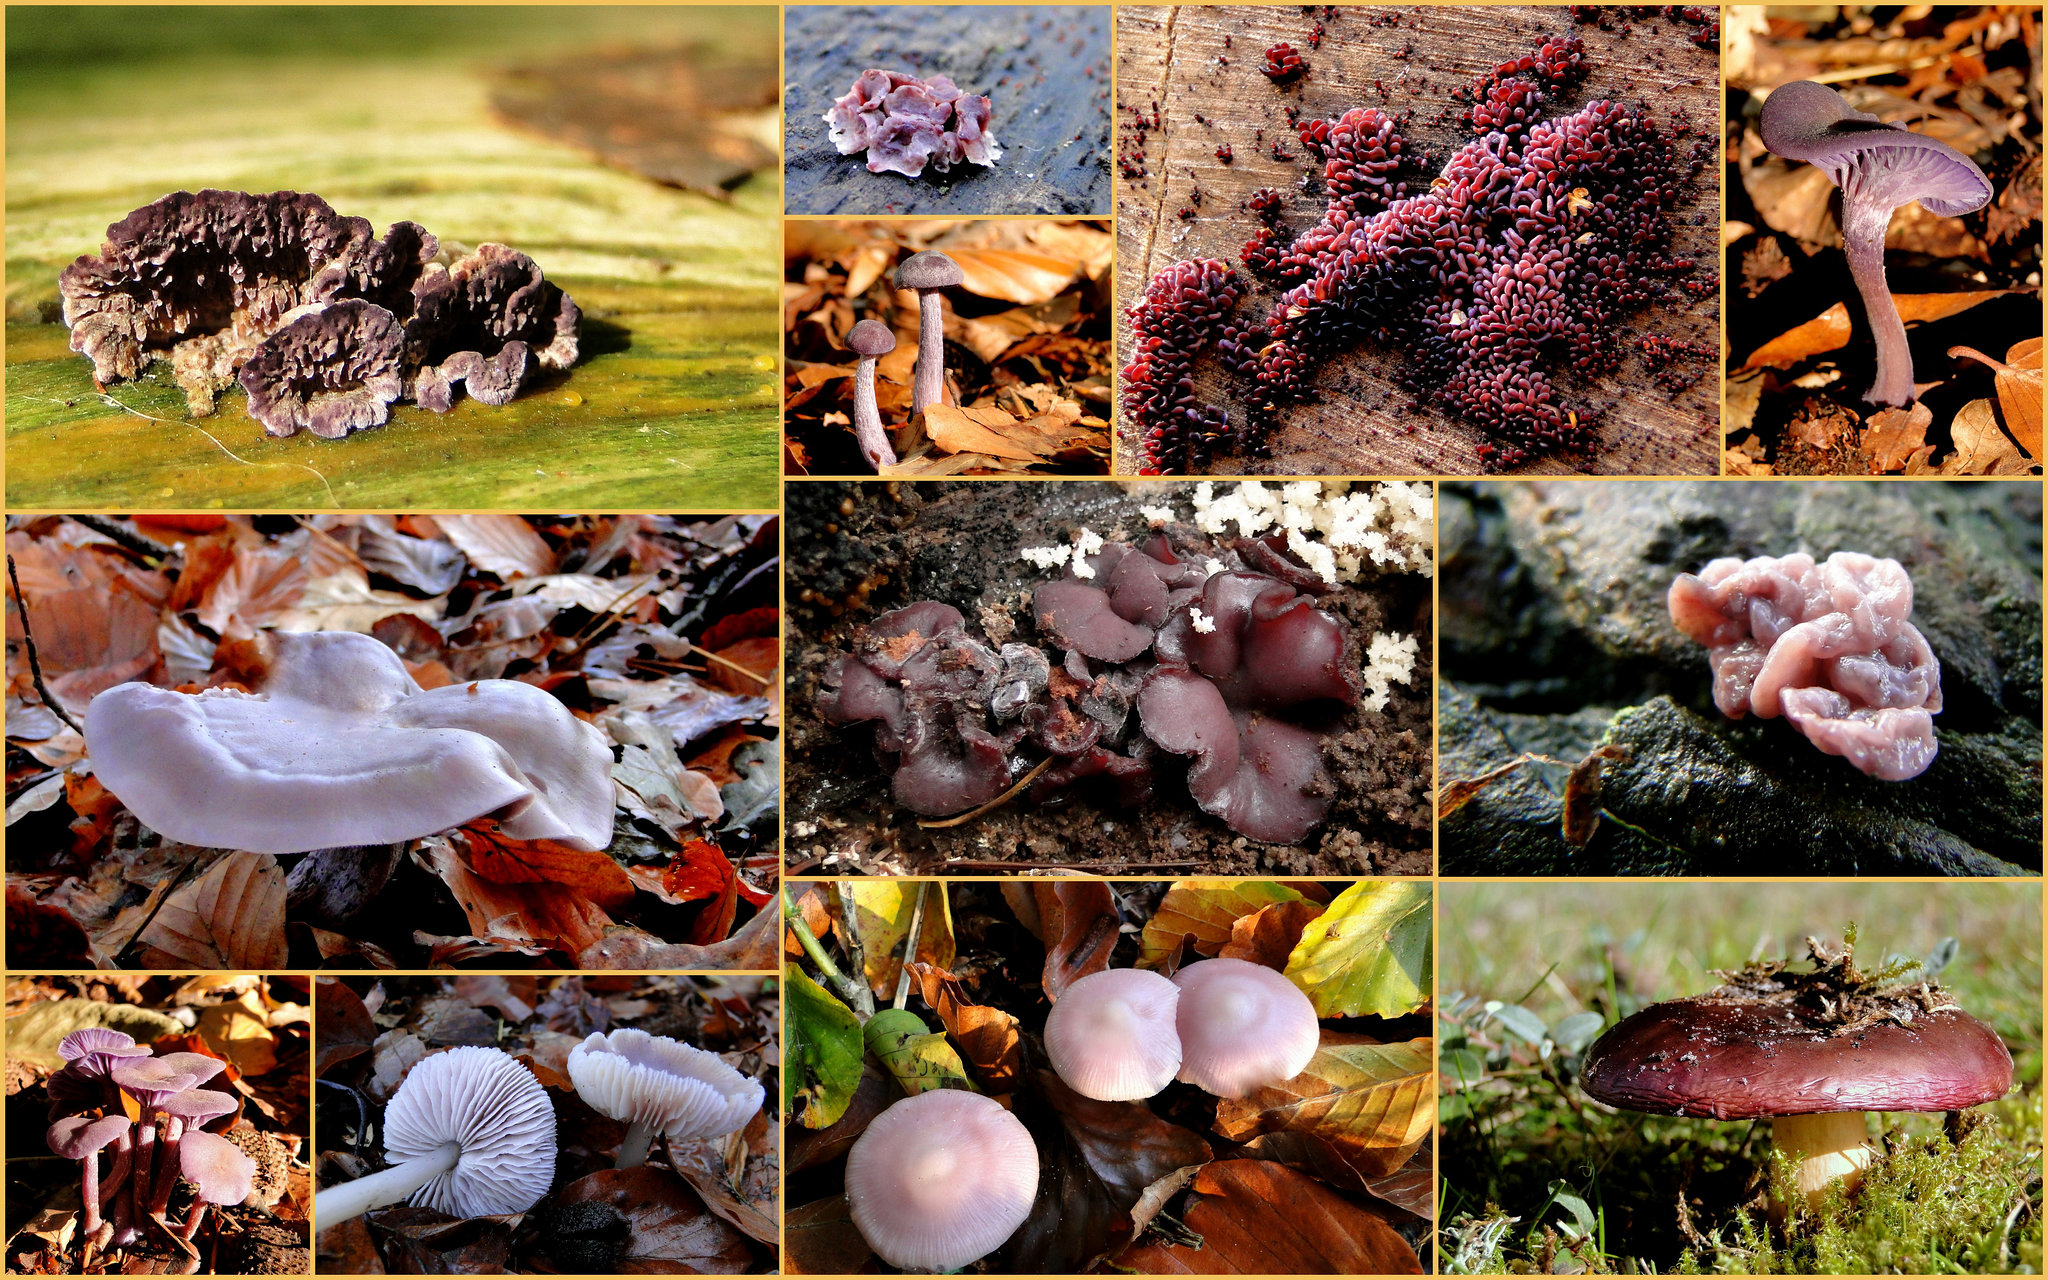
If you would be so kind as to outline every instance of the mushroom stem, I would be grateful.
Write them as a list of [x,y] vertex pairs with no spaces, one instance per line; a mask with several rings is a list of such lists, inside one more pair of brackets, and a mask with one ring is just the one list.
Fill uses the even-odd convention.
[[82,1162],[81,1194],[83,1203],[83,1219],[81,1230],[83,1241],[81,1258],[90,1249],[93,1236],[98,1232],[102,1222],[98,1168],[98,1152],[92,1151],[86,1154]]
[[[1797,1161],[1796,1188],[1808,1211],[1817,1211],[1831,1182],[1841,1178],[1847,1191],[1854,1191],[1875,1154],[1867,1139],[1867,1129],[1864,1112],[1833,1112],[1782,1116],[1773,1119],[1773,1146]],[[1770,1213],[1773,1221],[1782,1224],[1790,1215],[1787,1206],[1773,1195]]]
[[420,1156],[350,1182],[319,1191],[315,1199],[315,1223],[321,1229],[373,1210],[403,1201],[436,1178],[454,1168],[462,1150],[458,1143],[449,1142]]
[[629,1124],[615,1161],[615,1169],[637,1168],[645,1163],[653,1135],[652,1127],[644,1121],[634,1121]]
[[177,1116],[170,1116],[167,1123],[150,1202],[150,1213],[162,1214],[167,1210],[168,1201],[180,1174],[177,1153],[183,1126],[182,1119]]
[[1905,328],[1888,288],[1883,257],[1885,238],[1892,211],[1890,207],[1870,204],[1847,192],[1843,202],[1843,228],[1845,251],[1876,346],[1876,374],[1865,400],[1874,405],[1894,407],[1906,406],[1914,401],[1913,368]]
[[931,404],[945,402],[942,304],[939,289],[919,289],[920,331],[919,352],[915,367],[913,402],[914,412],[922,412]]
[[137,1142],[131,1178],[133,1217],[137,1224],[146,1220],[150,1209],[155,1135],[155,1119],[146,1107],[138,1126]]
[[[854,395],[854,425],[857,444],[868,463],[879,472],[882,467],[896,464],[897,459],[880,417],[875,392],[876,357],[863,357],[857,367]],[[920,362],[919,385],[922,385],[922,366]]]
[[[187,1243],[194,1239],[200,1222],[205,1212],[208,1202],[202,1198],[195,1198],[181,1232],[181,1236]],[[196,1253],[193,1258],[196,1262]]]

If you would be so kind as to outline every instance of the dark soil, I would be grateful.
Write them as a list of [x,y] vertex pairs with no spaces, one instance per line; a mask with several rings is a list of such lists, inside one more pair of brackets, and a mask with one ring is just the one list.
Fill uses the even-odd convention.
[[[1110,213],[1110,10],[1106,7],[818,7],[788,8],[785,26],[785,208],[791,214],[922,215],[1047,214],[1106,216]],[[1003,152],[993,168],[963,162],[942,175],[929,167],[919,179],[867,171],[863,155],[839,155],[821,118],[869,67],[949,76],[964,93],[991,98],[991,130]]]
[[1304,846],[1272,846],[1243,837],[1195,806],[1169,756],[1153,799],[1134,811],[1123,809],[1110,796],[1087,792],[1059,807],[1033,806],[1023,797],[960,827],[931,829],[895,803],[872,748],[872,728],[826,726],[812,710],[821,675],[833,657],[849,648],[855,628],[917,599],[949,602],[992,640],[1030,639],[1029,590],[1052,576],[1018,558],[1021,547],[1063,544],[1082,525],[1110,540],[1133,539],[1148,527],[1138,508],[1175,495],[1184,514],[1187,483],[794,482],[788,485],[786,628],[788,733],[785,779],[791,873],[990,871],[1050,864],[1110,874],[1159,868],[1223,875],[1281,872],[1294,875],[1429,874],[1431,582],[1415,574],[1370,579],[1326,595],[1320,604],[1348,622],[1354,650],[1379,630],[1418,634],[1423,650],[1409,686],[1394,685],[1392,702],[1379,716],[1346,712],[1326,742],[1326,764],[1335,788],[1329,817]]

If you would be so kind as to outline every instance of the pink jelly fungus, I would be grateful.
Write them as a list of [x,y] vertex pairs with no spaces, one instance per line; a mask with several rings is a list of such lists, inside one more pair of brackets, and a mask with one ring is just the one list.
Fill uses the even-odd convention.
[[1667,601],[1674,624],[1708,649],[1716,705],[1730,718],[1784,716],[1823,752],[1844,757],[1866,774],[1896,782],[1925,772],[1938,748],[1930,716],[1942,710],[1939,663],[1921,632],[1911,622],[1912,582],[1898,561],[1839,551],[1820,564],[1806,554],[1711,561],[1698,575],[1682,574],[1671,585]]
[[869,68],[822,118],[828,124],[830,138],[842,156],[864,152],[870,172],[893,172],[915,179],[928,164],[942,174],[961,161],[992,167],[1001,158],[1001,149],[989,127],[992,111],[989,97],[964,95],[947,76],[937,75],[926,81],[902,72]]

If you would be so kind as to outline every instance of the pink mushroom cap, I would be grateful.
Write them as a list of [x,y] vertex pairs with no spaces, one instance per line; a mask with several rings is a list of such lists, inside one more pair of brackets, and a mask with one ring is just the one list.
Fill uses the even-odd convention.
[[1244,960],[1221,958],[1201,961],[1180,970],[1172,980],[1181,991],[1176,1020],[1182,1047],[1180,1078],[1218,1097],[1234,1099],[1298,1076],[1317,1052],[1321,1031],[1312,1003],[1289,979],[1269,967]]
[[196,1186],[199,1200],[218,1205],[239,1204],[249,1195],[256,1168],[254,1160],[225,1138],[203,1131],[193,1131],[183,1136],[177,1149],[182,1175]]
[[854,1144],[846,1160],[845,1187],[855,1227],[879,1256],[908,1273],[956,1271],[1000,1247],[1029,1217],[1038,1189],[1040,1159],[1026,1126],[993,1100],[980,1094],[942,1089],[899,1100],[875,1119]]
[[1166,1087],[1181,1068],[1182,1048],[1176,1025],[1176,1009],[1182,994],[1172,981],[1148,970],[1110,969],[1083,977],[1067,987],[1053,1007],[1044,1028],[1044,1046],[1056,1072],[1068,1086],[1084,1096],[1103,1101],[1127,1101],[1151,1097]]

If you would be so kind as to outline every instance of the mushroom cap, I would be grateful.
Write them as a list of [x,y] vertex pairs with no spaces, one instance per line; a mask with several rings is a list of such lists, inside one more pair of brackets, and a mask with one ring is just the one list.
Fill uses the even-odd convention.
[[67,1159],[84,1160],[128,1132],[132,1124],[123,1114],[96,1119],[82,1116],[67,1117],[53,1122],[46,1131],[46,1143],[51,1151]]
[[879,1256],[908,1273],[955,1271],[999,1248],[1030,1216],[1039,1182],[1039,1160],[1034,1141],[1022,1122],[989,1097],[960,1090],[938,1089],[902,1099],[878,1115],[856,1141],[847,1156],[844,1184],[854,1226]]
[[848,347],[863,357],[875,357],[892,351],[897,344],[895,334],[889,326],[877,320],[867,319],[854,325],[847,339]]
[[1897,206],[1917,199],[1923,208],[1939,216],[1959,216],[1985,206],[1993,194],[1990,182],[1970,157],[1943,143],[1881,121],[1874,115],[1854,110],[1838,92],[1815,81],[1793,81],[1772,90],[1762,109],[1759,128],[1768,151],[1785,158],[1808,162],[1823,170],[1848,197]]
[[645,1125],[679,1140],[721,1136],[745,1125],[762,1106],[764,1086],[725,1063],[717,1054],[665,1037],[654,1036],[634,1028],[621,1028],[606,1034],[592,1034],[570,1051],[566,1067],[579,1096],[596,1111],[615,1119]]
[[226,1093],[200,1089],[190,1089],[165,1100],[158,1106],[162,1112],[179,1118],[189,1126],[196,1128],[234,1111],[238,1105],[235,1096]]
[[2012,1083],[2012,1061],[1993,1028],[1957,1008],[1913,1014],[1910,1022],[1887,1020],[1849,1029],[1826,1021],[1801,1006],[1717,996],[1700,996],[1654,1004],[1615,1024],[1590,1049],[1580,1078],[1587,1095],[1623,1109],[1728,1120],[1843,1111],[1954,1110],[2002,1097]]
[[227,1063],[222,1059],[205,1054],[190,1052],[176,1052],[158,1056],[157,1060],[176,1070],[193,1076],[195,1085],[202,1084],[218,1075],[225,1070]]
[[462,1218],[524,1212],[546,1194],[553,1180],[557,1148],[554,1110],[545,1089],[530,1070],[500,1050],[477,1047],[459,1047],[425,1058],[415,1065],[385,1109],[385,1151],[392,1164],[425,1156],[452,1142],[461,1148],[455,1167],[424,1185],[409,1202]]
[[200,1199],[216,1205],[240,1204],[249,1194],[256,1170],[256,1162],[230,1141],[212,1133],[196,1131],[183,1135],[178,1145],[179,1162],[184,1177],[195,1185]]
[[65,1036],[58,1046],[59,1056],[67,1063],[78,1064],[89,1058],[97,1058],[102,1072],[107,1061],[116,1058],[151,1056],[152,1050],[146,1046],[138,1045],[129,1034],[113,1029],[101,1027],[88,1027],[73,1032]]
[[1176,1010],[1182,992],[1171,980],[1145,969],[1108,969],[1082,978],[1068,985],[1048,1014],[1043,1037],[1048,1057],[1063,1082],[1085,1097],[1109,1101],[1136,1100],[1156,1095],[1173,1080],[1181,1065],[1182,1049],[1176,1026]]
[[943,253],[931,249],[917,253],[903,262],[895,272],[896,288],[922,291],[957,286],[964,280],[964,273],[958,263]]
[[611,840],[614,797],[610,748],[602,735],[543,690],[514,680],[481,680],[423,692],[388,645],[354,632],[273,633],[275,659],[258,693],[211,688],[194,696],[131,681],[95,696],[86,715],[87,746],[99,778],[149,827],[187,844],[274,853],[413,840],[496,812],[508,837],[521,840],[552,839],[585,851],[604,849]]
[[1197,962],[1178,971],[1172,980],[1180,991],[1176,1022],[1183,1052],[1179,1078],[1221,1098],[1241,1098],[1255,1090],[1299,1076],[1319,1049],[1321,1029],[1313,1006],[1305,994],[1282,974],[1266,966],[1238,959],[1216,958]]
[[161,1057],[124,1059],[115,1062],[107,1074],[112,1080],[148,1108],[158,1107],[164,1099],[193,1088],[203,1077]]

